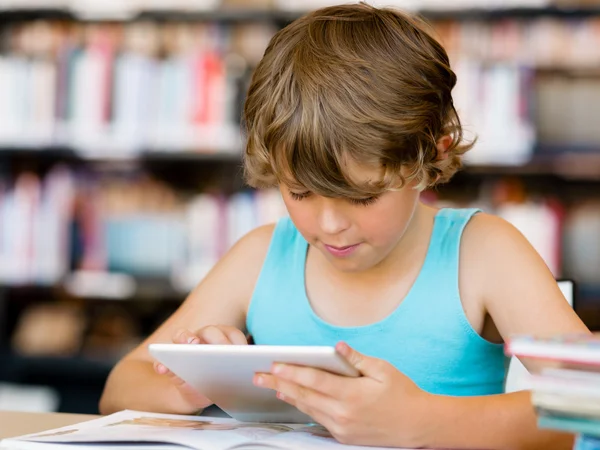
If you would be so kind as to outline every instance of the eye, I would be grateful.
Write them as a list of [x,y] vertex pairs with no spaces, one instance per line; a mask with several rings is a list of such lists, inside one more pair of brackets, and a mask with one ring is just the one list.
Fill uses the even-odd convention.
[[289,194],[292,199],[298,201],[304,199],[310,195],[310,192],[298,193],[294,193],[296,192],[289,191]]
[[364,206],[368,206],[375,203],[379,198],[378,196],[371,196],[373,197],[369,197],[361,199],[349,199],[349,201],[353,204]]

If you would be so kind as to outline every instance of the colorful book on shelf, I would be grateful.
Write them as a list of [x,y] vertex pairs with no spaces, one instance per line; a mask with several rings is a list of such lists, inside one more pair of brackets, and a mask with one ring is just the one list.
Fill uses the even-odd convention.
[[207,450],[258,449],[267,448],[287,450],[298,449],[306,450],[319,449],[357,450],[367,448],[340,444],[321,426],[313,425],[262,423],[249,423],[223,418],[196,416],[181,416],[129,411],[123,411],[108,416],[71,426],[0,441],[0,450],[53,450],[68,449],[75,450],[88,448],[118,450],[142,448],[146,450],[180,450],[184,449]]

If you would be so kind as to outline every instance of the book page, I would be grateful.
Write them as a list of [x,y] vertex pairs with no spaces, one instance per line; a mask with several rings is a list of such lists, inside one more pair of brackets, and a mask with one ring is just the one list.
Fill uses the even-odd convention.
[[[280,450],[352,450],[379,449],[383,447],[356,446],[339,443],[323,426],[316,425],[302,427],[290,432],[274,435],[263,441],[259,442],[247,442],[235,446],[230,450],[249,450],[269,448]],[[399,448],[396,450],[415,450],[413,449],[403,449]]]
[[300,425],[242,423],[232,419],[195,416],[182,416],[128,411],[124,411],[103,418],[68,427],[48,431],[18,438],[21,441],[58,444],[121,443],[157,444],[162,443],[175,444],[197,450],[225,450],[237,445],[265,439],[275,435],[284,434],[302,426]]

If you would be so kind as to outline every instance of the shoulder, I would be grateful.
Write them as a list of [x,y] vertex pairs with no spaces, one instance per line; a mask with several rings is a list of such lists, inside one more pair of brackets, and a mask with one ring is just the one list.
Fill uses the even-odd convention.
[[461,276],[463,276],[463,285],[468,285],[468,289],[481,301],[484,309],[491,313],[495,310],[509,308],[518,304],[520,309],[527,304],[532,305],[541,294],[548,298],[558,292],[556,281],[542,258],[522,233],[513,225],[501,218],[490,214],[478,213],[471,220],[465,229],[461,246]]
[[260,273],[262,266],[267,254],[276,224],[268,224],[254,229],[238,240],[212,268],[207,275],[199,284],[191,297],[201,301],[207,298],[222,298],[222,305],[228,302],[231,306],[240,305],[245,309]]
[[273,223],[258,227],[249,232],[236,242],[232,247],[225,258],[240,257],[245,260],[250,259],[254,261],[257,259],[263,260],[266,256],[277,224]]
[[254,248],[261,248],[269,244],[275,229],[278,223],[271,223],[256,228],[249,232],[241,238],[237,243]]
[[533,250],[530,244],[520,231],[510,223],[500,217],[484,213],[477,213],[471,219],[465,228],[462,240],[462,245],[464,250],[479,254],[499,256],[503,254],[512,254],[516,250],[530,251]]
[[466,294],[474,301],[481,305],[483,310],[489,310],[489,300],[498,298],[498,293],[506,291],[510,286],[521,285],[529,283],[528,278],[535,279],[540,277],[546,281],[553,279],[543,260],[522,233],[514,226],[502,218],[484,213],[477,213],[470,219],[464,230],[460,246],[460,275],[461,293]]
[[[504,338],[516,333],[540,333],[577,332],[584,331],[585,327],[565,300],[552,273],[542,258],[525,237],[516,227],[499,217],[480,213],[473,217],[465,230],[461,247],[461,275],[462,285],[478,298],[484,311],[489,314],[498,330]],[[539,315],[543,315],[544,320],[539,321]]]
[[[539,266],[544,264],[524,236],[511,224],[502,218],[489,214],[478,212],[472,216],[465,226],[460,243],[459,272],[459,291],[464,310],[472,325],[479,332],[483,332],[485,316],[493,308],[489,303],[498,301],[506,303],[503,298],[504,290],[497,287],[502,286],[506,289],[527,275],[521,266],[529,259],[539,259],[534,265]],[[520,255],[529,255],[523,259]]]
[[527,239],[514,225],[499,217],[484,213],[477,213],[471,219],[465,228],[461,242],[461,263],[471,266],[472,271],[477,271],[476,276],[488,285],[492,276],[496,279],[503,276],[511,277],[527,266],[542,267],[547,270],[545,263]]
[[253,284],[259,273],[263,262],[266,257],[276,224],[271,224],[258,227],[249,232],[237,241],[224,255],[211,270],[204,281],[210,280],[225,284],[233,283],[240,289],[246,289]]

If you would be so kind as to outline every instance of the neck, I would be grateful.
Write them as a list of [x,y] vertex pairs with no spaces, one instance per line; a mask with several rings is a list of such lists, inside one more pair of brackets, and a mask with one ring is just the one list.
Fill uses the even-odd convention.
[[404,233],[392,251],[377,265],[365,272],[371,272],[376,276],[382,276],[387,277],[391,274],[396,274],[401,273],[408,267],[414,266],[415,262],[423,258],[424,251],[427,251],[432,231],[435,216],[437,209],[425,205],[419,202],[416,207],[413,215]]

